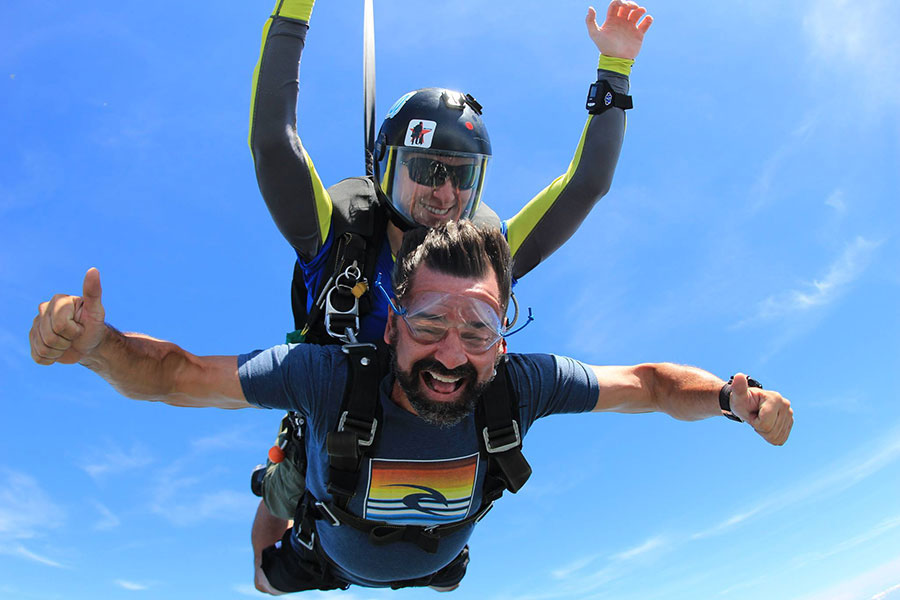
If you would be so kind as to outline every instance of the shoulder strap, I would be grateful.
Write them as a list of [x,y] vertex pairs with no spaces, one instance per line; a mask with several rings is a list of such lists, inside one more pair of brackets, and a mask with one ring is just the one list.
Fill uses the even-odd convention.
[[387,216],[378,201],[372,179],[365,177],[344,179],[328,189],[333,204],[332,225],[332,247],[324,267],[327,278],[323,277],[320,289],[314,290],[316,300],[307,315],[305,310],[308,292],[299,269],[295,264],[292,299],[296,327],[304,332],[301,336],[292,336],[311,343],[327,344],[338,343],[335,335],[341,336],[348,326],[355,332],[359,329],[359,317],[371,312],[371,296],[367,293],[369,285],[374,279],[378,253],[384,240]]
[[488,470],[484,493],[493,492],[492,487],[500,487],[500,495],[504,489],[516,493],[525,483],[533,471],[521,451],[522,446],[519,422],[518,398],[513,389],[507,366],[507,357],[505,354],[497,365],[497,374],[483,395],[476,416],[476,426],[480,435],[479,440],[484,454],[488,459]]
[[341,408],[341,413],[336,430],[327,434],[326,443],[329,460],[329,478],[327,489],[339,506],[346,507],[356,490],[361,460],[374,443],[378,428],[379,398],[378,392],[383,369],[377,348],[374,344],[344,344],[341,349],[348,357],[348,377]]

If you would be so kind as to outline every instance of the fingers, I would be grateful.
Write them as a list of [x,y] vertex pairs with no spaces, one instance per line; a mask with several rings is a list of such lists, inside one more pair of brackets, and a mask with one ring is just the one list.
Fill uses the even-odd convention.
[[653,22],[653,16],[647,15],[637,26],[637,30],[643,35],[648,31]]
[[612,0],[608,7],[606,18],[607,20],[611,20],[617,18],[619,14],[620,9],[624,3],[620,0]]
[[39,313],[35,318],[29,336],[31,346],[32,358],[40,364],[51,364],[59,358],[71,347],[72,343],[85,329],[75,321],[75,314],[81,304],[81,299],[73,296],[56,295],[48,302],[42,303],[39,307]]
[[[617,17],[621,19],[628,20],[630,13],[634,10],[639,8],[636,2],[628,0],[630,1],[620,2],[619,7],[617,11]],[[646,9],[643,10],[646,12]]]
[[789,401],[776,392],[770,391],[766,392],[760,391],[762,398],[760,402],[758,418],[750,424],[765,439],[774,445],[783,445],[788,439],[793,423],[793,411]]
[[647,13],[647,9],[644,7],[636,6],[627,14],[626,19],[631,23],[636,25],[642,16],[643,17]]

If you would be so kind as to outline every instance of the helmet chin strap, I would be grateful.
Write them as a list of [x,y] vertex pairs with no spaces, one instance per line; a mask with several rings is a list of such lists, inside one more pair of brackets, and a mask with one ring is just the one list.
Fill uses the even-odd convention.
[[374,187],[379,203],[383,206],[387,207],[391,223],[404,233],[413,229],[418,225],[408,223],[399,213],[392,203],[387,197],[381,188],[376,184]]

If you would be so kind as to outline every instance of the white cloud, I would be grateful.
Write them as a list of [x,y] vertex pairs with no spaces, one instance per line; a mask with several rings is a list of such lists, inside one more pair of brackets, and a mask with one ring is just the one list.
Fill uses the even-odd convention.
[[69,568],[64,565],[51,559],[37,554],[29,550],[20,544],[10,547],[0,547],[0,553],[16,556],[45,565],[57,568]]
[[828,197],[825,201],[825,204],[833,209],[840,214],[846,212],[845,192],[841,189],[835,189]]
[[599,558],[599,555],[592,555],[577,559],[569,564],[563,566],[556,569],[551,572],[552,576],[557,579],[565,579],[584,568]]
[[876,594],[872,598],[872,600],[886,600],[889,598],[900,598],[900,583],[891,587]]
[[143,445],[135,444],[131,449],[127,451],[115,445],[106,451],[97,451],[93,457],[80,467],[94,479],[109,475],[125,472],[144,467],[152,463],[153,459],[149,451]]
[[58,526],[65,518],[65,510],[53,502],[33,477],[6,469],[0,469],[0,542],[12,539],[27,539],[35,537],[40,531]]
[[808,594],[794,598],[791,600],[895,600],[897,596],[897,581],[900,570],[900,556],[896,556],[878,566],[845,580],[825,586]]
[[812,497],[820,498],[827,494],[840,492],[860,482],[900,459],[900,427],[895,427],[873,445],[866,450],[850,456],[822,471],[823,475],[813,479],[804,481],[780,494],[771,496],[760,502],[755,503],[753,509],[741,512],[713,527],[694,534],[690,539],[697,539],[720,534],[750,519],[760,513],[767,514],[786,509]]
[[176,525],[183,526],[190,526],[206,520],[230,520],[247,519],[248,515],[252,515],[258,503],[257,499],[250,494],[228,490],[223,490],[201,493],[198,486],[190,486],[196,489],[189,491],[186,495],[189,499],[176,498],[175,493],[163,493],[152,506],[152,510]]
[[642,544],[635,547],[614,555],[611,558],[618,561],[630,560],[636,557],[661,547],[666,543],[663,537],[658,536],[648,540]]
[[239,447],[246,447],[251,445],[253,439],[248,433],[248,428],[241,428],[222,432],[212,435],[192,440],[191,445],[192,449],[198,452],[209,452],[224,449],[233,449]]
[[863,545],[880,536],[895,529],[900,526],[900,515],[881,521],[869,530],[842,542],[827,550],[809,554],[801,557],[797,560],[797,564],[807,564],[820,561],[824,559],[846,551],[853,548]]
[[900,69],[900,39],[896,35],[896,27],[900,20],[897,3],[892,0],[872,0],[866,3],[864,10],[849,0],[816,0],[808,3],[802,27],[809,43],[811,57],[827,73],[828,81],[852,81],[852,91],[833,88],[836,94],[852,94],[855,108],[883,109],[900,104],[900,82],[895,75]]
[[757,318],[768,319],[796,314],[827,305],[840,297],[853,282],[857,280],[869,265],[876,249],[881,245],[881,241],[874,241],[858,236],[830,266],[825,276],[820,280],[815,280],[801,290],[794,290],[769,297],[760,304]]
[[102,517],[94,525],[95,530],[108,530],[116,528],[121,524],[120,519],[105,506],[98,502],[93,503]]
[[131,591],[142,591],[148,589],[148,586],[144,584],[119,579],[114,581],[113,583],[124,589]]

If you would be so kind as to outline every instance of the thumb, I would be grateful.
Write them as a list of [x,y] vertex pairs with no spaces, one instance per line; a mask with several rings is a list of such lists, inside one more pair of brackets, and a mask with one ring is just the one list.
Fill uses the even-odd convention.
[[731,407],[733,412],[753,426],[754,422],[758,419],[758,411],[759,413],[758,401],[750,393],[747,376],[743,373],[739,373],[734,376],[732,383],[731,400]]
[[596,22],[596,17],[597,13],[593,6],[589,6],[585,20],[589,34],[599,28]]
[[92,267],[86,273],[83,284],[83,312],[97,320],[103,320],[104,311],[101,300],[102,290],[100,279],[100,275],[98,269]]

